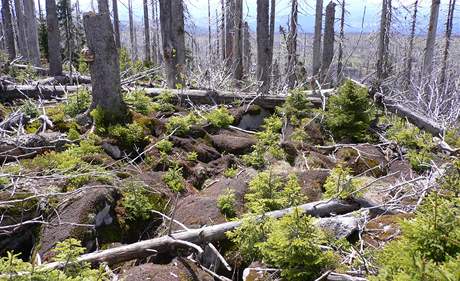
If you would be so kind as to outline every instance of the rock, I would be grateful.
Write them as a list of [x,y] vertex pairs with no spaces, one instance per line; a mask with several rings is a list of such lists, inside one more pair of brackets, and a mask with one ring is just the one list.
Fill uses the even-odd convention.
[[178,258],[173,260],[170,264],[165,265],[149,263],[136,266],[129,269],[122,274],[122,280],[137,281],[145,281],[149,280],[154,281],[213,281],[214,279],[208,274],[191,262],[182,258]]
[[[44,226],[41,236],[41,247],[39,251],[44,260],[48,260],[54,255],[50,250],[59,242],[71,237],[81,240],[83,245],[89,250],[93,250],[95,246],[95,233],[96,221],[101,227],[106,223],[110,223],[113,221],[106,216],[109,214],[100,214],[106,212],[107,205],[112,206],[114,205],[115,190],[107,188],[98,188],[97,187],[87,189],[79,194],[77,198],[72,198],[66,205],[62,205],[57,211],[60,216],[55,216],[50,219],[50,223]],[[85,226],[81,226],[81,224],[93,225],[93,227]]]
[[341,216],[339,217],[323,218],[318,222],[318,226],[330,233],[334,235],[338,239],[345,238],[349,238],[353,234],[359,229],[359,219],[355,217],[351,216]]
[[174,145],[183,149],[187,152],[196,152],[198,155],[198,160],[207,163],[216,159],[220,158],[220,153],[212,147],[209,146],[203,143],[193,139],[189,139],[172,136],[170,139],[174,144]]
[[302,193],[307,196],[309,202],[321,200],[322,192],[322,187],[330,173],[330,170],[312,169],[313,170],[308,170],[298,173],[297,174],[299,183],[302,189]]
[[210,162],[206,164],[207,163],[199,163],[191,169],[190,178],[189,176],[188,180],[191,184],[197,188],[200,189],[206,180],[206,179],[215,177],[217,175],[221,174],[228,168],[235,163],[235,159],[233,155],[224,155],[218,159]]
[[252,151],[252,146],[256,144],[256,139],[252,136],[248,134],[241,134],[237,135],[227,131],[225,132],[221,132],[220,134],[211,136],[211,140],[213,145],[218,151],[223,152],[229,153],[237,155],[241,155],[246,154]]
[[[182,223],[190,228],[199,228],[205,225],[209,225],[222,223],[226,221],[225,217],[221,213],[217,206],[217,202],[216,199],[202,196],[198,195],[190,195],[180,200],[176,208],[175,219]],[[176,225],[175,228],[177,230],[182,229]]]
[[355,175],[361,174],[365,173],[365,175],[370,176],[379,177],[384,175],[386,171],[385,167],[387,166],[388,162],[381,150],[376,147],[372,145],[358,145],[360,146],[348,147],[339,148],[335,154],[338,162],[344,163],[346,167],[350,167]]
[[257,261],[251,263],[248,267],[243,270],[243,274],[242,279],[244,281],[271,281],[278,280],[277,276],[273,276],[275,273],[275,275],[279,275],[277,271],[273,269],[268,267],[262,263]]
[[122,158],[122,153],[118,146],[111,144],[108,142],[103,142],[101,146],[107,154],[113,158],[113,159],[117,160]]

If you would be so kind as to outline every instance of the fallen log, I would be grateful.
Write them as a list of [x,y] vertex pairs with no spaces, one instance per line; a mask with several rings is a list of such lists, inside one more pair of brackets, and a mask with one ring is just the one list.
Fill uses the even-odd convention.
[[86,86],[66,86],[32,85],[4,85],[0,87],[0,102],[8,103],[12,102],[16,100],[29,99],[39,99],[39,98],[48,100],[61,97],[68,93],[75,92],[79,90],[84,88]]
[[61,75],[47,78],[38,80],[33,82],[34,85],[67,85],[71,83],[74,84],[91,84],[91,77],[77,74],[73,74],[72,77],[68,74],[63,74],[65,75]]
[[17,159],[31,158],[40,153],[51,150],[59,150],[63,148],[65,144],[71,143],[70,142],[65,135],[58,133],[42,133],[38,134],[31,134],[21,135],[17,137],[2,137],[0,140],[0,162],[5,162],[19,160]]
[[[241,225],[241,220],[195,229],[191,229],[186,231],[175,233],[170,236],[164,236],[114,248],[87,254],[81,256],[76,260],[80,262],[99,263],[104,262],[110,265],[151,255],[154,252],[161,252],[170,251],[170,246],[177,244],[175,240],[190,242],[196,244],[206,243],[225,239],[226,232],[233,230]],[[359,204],[342,201],[332,200],[330,201],[321,201],[305,204],[297,207],[304,213],[318,217],[326,217],[335,214],[342,214],[351,212],[360,209]],[[288,214],[293,211],[294,207],[270,212],[263,215],[269,217],[280,218]],[[63,266],[63,262],[54,262],[42,265],[44,270],[54,269]],[[345,217],[348,221],[350,217]],[[336,218],[340,220],[341,216]]]

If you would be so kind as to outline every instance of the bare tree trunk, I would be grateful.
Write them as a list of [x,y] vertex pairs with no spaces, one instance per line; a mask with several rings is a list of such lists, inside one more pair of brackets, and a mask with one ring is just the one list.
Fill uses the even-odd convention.
[[208,59],[209,57],[212,61],[212,41],[211,36],[212,38],[211,25],[211,13],[210,0],[208,0]]
[[113,19],[114,33],[116,46],[118,49],[121,48],[120,31],[120,24],[118,10],[118,0],[112,0]]
[[435,49],[436,37],[440,5],[440,0],[432,0],[431,9],[429,28],[426,43],[424,58],[422,76],[423,79],[428,79],[429,82],[431,79],[433,69],[434,49]]
[[316,0],[315,19],[315,26],[313,44],[312,70],[312,74],[313,76],[317,76],[319,72],[321,65],[321,46],[322,28],[323,6],[323,0]]
[[222,54],[221,58],[223,62],[225,62],[226,56],[226,47],[225,27],[225,7],[224,0],[221,0],[221,20],[220,31],[221,39],[220,37],[221,43],[220,43],[222,50]]
[[3,25],[3,24],[0,20],[0,49],[5,51],[6,50],[5,43],[5,35]]
[[31,62],[34,66],[40,66],[40,55],[38,39],[37,23],[36,19],[34,3],[34,0],[24,0],[25,27],[27,36],[27,45],[29,52],[29,58]]
[[56,4],[55,0],[46,0],[46,13],[47,29],[48,33],[47,37],[48,41],[48,50],[49,70],[49,74],[53,76],[57,76],[62,74],[62,63],[60,41],[60,32],[59,28],[56,8]]
[[19,52],[23,57],[26,61],[28,58],[27,42],[24,23],[24,15],[23,6],[21,0],[16,0],[14,1],[15,7],[15,11],[17,20],[18,32],[17,37],[18,35],[18,46]]
[[9,0],[2,0],[2,21],[4,30],[6,47],[8,58],[11,62],[16,56],[15,44],[14,37],[12,19],[10,8]]
[[445,39],[445,44],[443,54],[442,67],[441,72],[440,85],[444,91],[447,87],[446,82],[449,51],[453,26],[454,13],[455,9],[456,0],[449,0],[449,6],[447,20],[446,24]]
[[273,54],[274,48],[274,42],[275,22],[275,0],[271,0],[270,7],[270,17],[269,26],[270,30],[269,37],[269,55],[268,62],[267,66],[269,67],[269,75],[271,75],[272,69],[272,65],[274,53]]
[[270,44],[269,11],[269,4],[268,0],[257,0],[257,33],[256,31],[257,40],[257,80],[261,82],[262,84],[257,91],[263,94],[267,94],[269,90],[270,86],[270,64],[269,66],[271,52],[270,48]]
[[334,31],[335,15],[335,8],[336,4],[331,1],[326,7],[325,24],[322,59],[321,70],[321,83],[329,84],[332,83],[331,74],[330,68],[334,54],[334,41],[335,35]]
[[[97,14],[91,13],[85,13],[83,17],[85,31],[89,53],[86,58],[89,63],[91,75],[92,91],[92,103],[90,108],[100,110],[103,115],[103,121],[107,124],[117,123],[125,120],[127,115],[127,108],[121,96],[120,73],[118,54],[109,13],[102,12]],[[107,0],[100,0],[100,2],[105,1],[107,4]]]
[[343,46],[345,37],[344,33],[345,17],[345,0],[342,0],[341,5],[341,12],[340,27],[339,42],[338,53],[337,74],[337,83],[340,84],[343,79],[344,75],[343,70]]
[[408,51],[406,56],[405,77],[404,86],[405,90],[408,90],[411,82],[412,76],[412,72],[413,52],[415,40],[416,25],[417,19],[418,6],[419,0],[415,0],[414,6],[414,10],[412,18],[411,28]]
[[289,32],[287,42],[287,65],[286,69],[287,81],[287,85],[288,89],[294,88],[296,80],[297,53],[297,40],[298,8],[298,4],[297,0],[292,0],[291,7],[290,23],[289,28]]
[[217,62],[221,56],[220,55],[220,40],[219,23],[219,18],[218,11],[217,9],[215,10],[216,22],[215,20],[216,26],[216,51],[215,56]]
[[235,26],[234,25],[235,9],[235,5],[234,0],[226,0],[226,13],[225,36],[225,64],[227,72],[231,72],[233,64],[233,59],[234,61],[232,50],[233,52],[233,34]]
[[143,0],[144,21],[144,49],[145,55],[144,53],[145,58],[144,61],[145,63],[149,63],[151,62],[151,58],[150,39],[150,31],[149,24],[148,5],[147,0]]
[[248,22],[245,22],[244,26],[243,39],[243,72],[247,74],[246,75],[250,72],[251,60],[251,51],[250,34]]
[[129,25],[130,44],[131,50],[131,56],[133,60],[136,60],[137,58],[135,42],[135,38],[134,37],[135,35],[133,19],[132,2],[132,0],[128,0],[128,7]]
[[[232,52],[233,56],[233,79],[240,82],[243,77],[243,37],[242,39],[243,31],[243,22],[242,18],[243,8],[243,0],[235,0],[234,5],[235,9],[234,10],[234,21],[233,44],[233,48]],[[237,81],[236,84],[238,87],[239,83]]]
[[380,25],[379,44],[378,49],[377,72],[377,79],[379,83],[380,83],[389,76],[389,37],[391,21],[391,16],[392,10],[391,5],[391,0],[383,0],[382,3],[381,20]]
[[177,83],[183,83],[183,77],[185,69],[185,40],[184,35],[185,31],[184,26],[184,17],[183,4],[182,0],[160,0],[160,14],[161,30],[163,50],[163,57],[165,64],[166,74],[168,87],[175,88]]
[[158,30],[156,28],[156,4],[155,0],[152,0],[151,2],[152,18],[152,26],[151,31],[152,29],[151,36],[152,40],[151,41],[151,61],[156,64],[158,64],[158,50],[157,52],[158,47],[157,34]]

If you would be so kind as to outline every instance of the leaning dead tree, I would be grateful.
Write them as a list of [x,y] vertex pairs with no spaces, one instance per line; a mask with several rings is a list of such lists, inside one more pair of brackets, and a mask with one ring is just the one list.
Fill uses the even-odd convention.
[[298,14],[298,0],[292,0],[291,7],[291,13],[290,18],[289,31],[287,41],[287,65],[286,69],[287,79],[287,85],[288,89],[294,88],[296,80],[297,51],[297,36]]
[[16,57],[16,53],[14,37],[12,19],[10,8],[9,0],[2,0],[2,6],[1,10],[2,16],[2,22],[4,26],[4,31],[6,50],[7,50],[8,58],[10,61],[14,59]]
[[325,25],[323,45],[322,55],[322,59],[320,77],[320,82],[326,84],[332,83],[331,71],[330,71],[332,60],[334,56],[334,45],[335,35],[334,31],[335,15],[335,9],[336,3],[331,1],[326,8]]
[[312,74],[313,76],[317,76],[319,72],[321,65],[321,47],[322,27],[323,5],[323,0],[316,0],[315,19],[315,24],[313,44],[312,63],[313,61],[312,68]]
[[49,71],[49,75],[53,76],[57,76],[62,74],[62,61],[60,43],[60,34],[56,9],[56,4],[55,0],[46,0],[46,14],[47,28],[48,50]]
[[433,64],[435,47],[437,30],[439,14],[440,4],[440,0],[432,0],[430,16],[429,28],[427,36],[426,43],[424,58],[423,63],[422,78],[426,79],[431,80],[433,68]]
[[83,18],[86,37],[89,50],[84,54],[86,60],[89,64],[91,74],[92,94],[92,103],[89,110],[96,109],[100,110],[104,121],[108,123],[115,123],[125,119],[127,112],[127,108],[122,98],[120,82],[120,73],[118,53],[113,33],[112,25],[108,9],[104,12],[105,9],[101,7],[106,5],[108,0],[99,0],[100,3],[98,15],[92,12],[84,14]]
[[163,53],[163,57],[165,64],[165,68],[168,88],[175,88],[177,83],[182,83],[185,69],[185,43],[184,12],[182,0],[160,0],[160,17]]
[[389,76],[389,41],[391,21],[392,7],[391,0],[382,0],[382,6],[381,17],[379,38],[378,53],[377,64],[376,69],[377,67],[377,79],[378,83],[380,83]]

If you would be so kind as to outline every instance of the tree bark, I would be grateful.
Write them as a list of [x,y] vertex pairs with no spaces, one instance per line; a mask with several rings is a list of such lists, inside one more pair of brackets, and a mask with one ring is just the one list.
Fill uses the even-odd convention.
[[378,53],[377,66],[377,77],[378,83],[380,83],[389,76],[389,37],[391,22],[392,7],[391,0],[382,0],[382,6],[381,17],[379,39]]
[[445,38],[445,44],[443,54],[442,66],[441,73],[440,82],[441,92],[444,92],[447,87],[447,81],[446,83],[449,52],[451,40],[453,25],[454,14],[456,2],[456,0],[449,0],[449,5],[446,25]]
[[25,32],[24,17],[24,12],[22,2],[21,0],[14,0],[15,8],[15,12],[17,20],[18,32],[17,37],[18,35],[18,46],[19,52],[23,57],[27,61],[29,56],[27,48],[27,37]]
[[313,76],[317,76],[319,72],[321,65],[321,48],[322,28],[323,6],[323,0],[316,0],[315,19],[315,26],[313,44],[312,70],[312,74]]
[[208,8],[208,58],[212,60],[213,55],[212,52],[212,42],[211,21],[211,9],[210,0],[208,0],[207,6]]
[[270,64],[269,66],[271,52],[270,47],[270,39],[269,16],[269,4],[268,0],[257,0],[257,33],[256,31],[257,40],[257,80],[261,82],[261,86],[259,87],[258,92],[265,94],[269,93],[270,83]]
[[233,78],[236,82],[237,87],[239,85],[239,81],[241,81],[243,77],[243,22],[242,18],[243,8],[243,0],[235,0],[234,5],[234,20],[233,43],[233,48],[232,52],[233,56],[233,65],[232,70],[233,74]]
[[25,25],[27,37],[27,45],[29,52],[29,58],[31,63],[35,66],[41,66],[40,59],[40,55],[38,38],[37,23],[36,19],[35,10],[34,0],[24,0]]
[[274,44],[275,24],[275,16],[276,18],[275,11],[276,9],[275,0],[271,0],[270,7],[270,11],[269,30],[270,30],[269,35],[269,53],[268,62],[267,66],[269,67],[268,71],[270,76],[272,75],[272,66],[274,54]]
[[426,43],[424,58],[423,64],[422,79],[429,82],[432,76],[433,66],[434,52],[436,40],[437,29],[439,14],[440,4],[440,0],[432,0],[430,18],[429,28]]
[[60,41],[60,33],[56,9],[56,4],[55,0],[46,0],[46,13],[47,29],[48,33],[47,37],[48,43],[48,50],[49,70],[49,74],[53,76],[57,76],[62,74],[62,63]]
[[325,26],[324,34],[323,49],[321,69],[321,83],[330,84],[332,81],[331,73],[330,69],[332,61],[334,54],[334,43],[335,35],[334,31],[335,15],[335,8],[336,4],[331,1],[326,7]]
[[113,33],[112,25],[109,14],[105,13],[101,13],[95,14],[90,12],[84,14],[83,18],[88,47],[90,51],[87,58],[90,67],[92,86],[92,103],[89,109],[98,109],[102,111],[104,122],[109,123],[116,123],[125,119],[127,114],[127,108],[121,96],[120,73],[118,54]]
[[[131,244],[97,252],[83,255],[76,259],[80,262],[98,263],[105,262],[109,265],[147,256],[151,255],[153,250],[161,253],[169,250],[171,246],[175,244],[174,241],[179,240],[199,244],[222,240],[226,238],[226,233],[235,229],[241,225],[242,221],[234,221],[216,225],[204,227],[199,229],[192,229],[169,235],[142,241]],[[341,214],[351,212],[359,209],[359,204],[351,203],[331,200],[333,201],[321,201],[305,204],[297,207],[303,213],[319,217],[325,217],[334,214]],[[264,214],[265,217],[271,217],[277,219],[289,214],[295,209],[289,208],[281,210],[269,212]],[[63,262],[55,262],[44,265],[45,269],[52,269],[64,266]],[[336,220],[340,221],[340,216]],[[351,218],[344,217],[348,220]],[[321,218],[318,222],[321,223]]]
[[221,0],[221,16],[220,35],[221,36],[220,39],[221,43],[220,43],[222,50],[221,58],[223,62],[225,62],[226,56],[226,51],[225,47],[226,45],[225,41],[226,37],[225,36],[225,7],[224,0]]
[[2,6],[1,10],[2,14],[2,20],[4,31],[5,39],[5,43],[8,56],[8,58],[11,62],[16,56],[15,43],[14,39],[13,26],[12,17],[10,7],[9,0],[2,0]]
[[413,56],[413,52],[415,40],[416,25],[417,19],[418,6],[419,0],[415,0],[414,7],[414,11],[412,17],[411,28],[408,51],[405,59],[406,61],[405,67],[404,88],[406,90],[408,90],[411,83],[412,75]]
[[298,4],[297,0],[292,0],[291,6],[291,10],[289,30],[287,42],[287,65],[286,69],[287,81],[287,85],[288,89],[294,88],[296,80],[297,53],[297,35],[298,13]]
[[128,7],[129,27],[130,44],[131,50],[131,56],[132,60],[137,60],[137,54],[136,50],[137,48],[135,45],[135,35],[133,17],[132,4],[132,0],[128,0]]
[[183,84],[183,75],[185,75],[185,42],[184,35],[185,31],[184,26],[184,17],[183,4],[182,0],[160,0],[160,17],[163,52],[163,57],[165,64],[165,66],[168,88],[175,88],[178,83]]
[[143,0],[144,21],[144,52],[145,60],[144,58],[145,63],[149,63],[152,61],[151,58],[150,39],[149,17],[148,12],[148,5],[147,0]]
[[112,0],[112,4],[113,20],[113,24],[116,47],[119,48],[117,49],[121,48],[120,31],[120,26],[118,10],[118,1],[116,0]]

